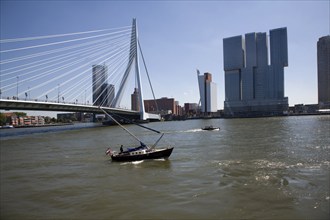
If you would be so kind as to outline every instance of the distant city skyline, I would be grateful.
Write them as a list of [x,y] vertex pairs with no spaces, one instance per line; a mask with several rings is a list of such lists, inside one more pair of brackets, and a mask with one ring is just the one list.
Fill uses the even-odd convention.
[[[0,35],[2,39],[49,35],[127,26],[131,24],[131,20],[136,17],[138,22],[140,42],[144,53],[155,92],[156,98],[165,97],[174,98],[179,101],[181,106],[185,103],[197,103],[199,95],[198,86],[196,82],[195,71],[197,67],[213,74],[213,80],[218,86],[217,108],[222,110],[225,97],[225,83],[222,58],[223,45],[221,39],[241,34],[268,30],[279,27],[288,27],[288,53],[290,64],[286,69],[285,86],[285,96],[289,98],[289,106],[300,103],[309,104],[318,103],[317,74],[317,42],[320,37],[329,35],[330,31],[329,1],[275,1],[231,2],[225,1],[159,2],[137,1],[133,2],[101,1],[52,1],[48,2],[36,1],[1,1],[0,16]],[[151,92],[144,91],[146,100],[152,98]],[[125,99],[130,106],[130,97]],[[173,85],[173,79],[180,83]]]

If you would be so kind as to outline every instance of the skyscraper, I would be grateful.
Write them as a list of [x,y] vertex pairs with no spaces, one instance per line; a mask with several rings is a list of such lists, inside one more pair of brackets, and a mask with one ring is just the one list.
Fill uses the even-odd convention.
[[318,99],[319,107],[322,108],[330,108],[330,35],[319,38],[319,39],[317,43],[317,56],[318,76]]
[[245,39],[241,36],[237,36],[223,39],[223,49],[225,80],[225,98],[224,107],[225,115],[233,117],[246,116],[279,115],[288,110],[288,98],[284,96],[284,67],[288,65],[287,29],[284,28],[270,30],[270,64],[268,64],[268,43],[266,33],[251,33],[245,34]]
[[212,81],[212,74],[210,73],[204,73],[204,75],[200,75],[200,74],[199,70],[197,70],[197,74],[199,86],[200,95],[201,107],[201,112],[205,114],[207,114],[213,112],[217,112],[217,88],[216,84]]
[[98,106],[102,105],[103,106],[108,106],[109,102],[108,97],[113,90],[113,94],[114,93],[114,89],[115,88],[111,89],[107,82],[107,70],[108,72],[107,66],[103,65],[93,65],[92,71],[93,73],[92,82],[93,80],[93,101],[94,105]]

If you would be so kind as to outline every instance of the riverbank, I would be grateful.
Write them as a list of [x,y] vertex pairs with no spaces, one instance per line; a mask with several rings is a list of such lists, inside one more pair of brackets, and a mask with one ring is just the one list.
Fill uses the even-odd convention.
[[10,125],[0,126],[0,129],[4,129],[19,128],[29,128],[46,127],[63,126],[70,125],[74,125],[74,123],[57,123],[53,124],[46,124],[30,125],[26,125],[16,126]]
[[59,126],[74,125],[74,123],[55,123],[53,124],[45,124],[41,125],[43,124],[33,125],[28,125],[18,126],[14,126],[14,128],[27,128],[42,127],[50,127]]

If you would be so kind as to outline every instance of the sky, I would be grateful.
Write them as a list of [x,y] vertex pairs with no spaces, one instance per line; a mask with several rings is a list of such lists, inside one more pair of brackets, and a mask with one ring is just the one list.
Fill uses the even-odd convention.
[[[316,45],[319,38],[330,34],[330,5],[329,0],[321,1],[316,0],[310,1],[171,1],[48,1],[18,1],[14,0],[8,1],[1,0],[0,17],[0,35],[2,39],[38,36],[113,28],[131,25],[133,18],[137,18],[139,38],[152,82],[156,98],[166,97],[173,98],[182,105],[187,102],[196,104],[199,100],[199,94],[196,68],[202,73],[211,72],[213,81],[217,84],[218,92],[218,109],[223,109],[223,104],[225,97],[223,61],[223,39],[229,37],[255,32],[265,32],[269,34],[269,30],[287,26],[288,38],[288,56],[289,66],[285,68],[285,94],[288,98],[290,106],[297,104],[317,104],[317,54]],[[146,92],[145,99],[151,99],[151,92]]]

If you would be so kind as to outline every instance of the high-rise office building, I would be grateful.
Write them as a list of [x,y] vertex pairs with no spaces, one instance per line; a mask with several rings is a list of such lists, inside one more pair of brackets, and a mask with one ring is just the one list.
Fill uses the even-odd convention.
[[317,57],[318,77],[318,99],[319,107],[322,108],[330,108],[330,35],[319,38],[319,39],[317,43]]
[[[103,106],[109,106],[112,101],[114,97],[114,86],[112,85],[108,85],[107,81],[108,73],[107,75],[108,70],[107,66],[103,65],[93,65],[92,71],[93,91],[93,101],[94,105],[98,106],[102,105]],[[111,98],[112,96],[112,100],[110,100]]]
[[204,73],[204,75],[201,75],[197,69],[197,74],[199,86],[200,95],[201,107],[201,112],[204,114],[212,113],[213,112],[217,112],[217,85],[213,82],[212,81],[212,74],[208,73]]
[[288,110],[288,98],[284,96],[284,67],[288,66],[287,28],[284,28],[270,30],[270,64],[268,64],[268,43],[266,33],[251,33],[245,34],[245,39],[241,36],[237,36],[223,39],[223,50],[225,79],[225,94],[224,111],[226,116],[236,117],[245,116],[281,115]]

